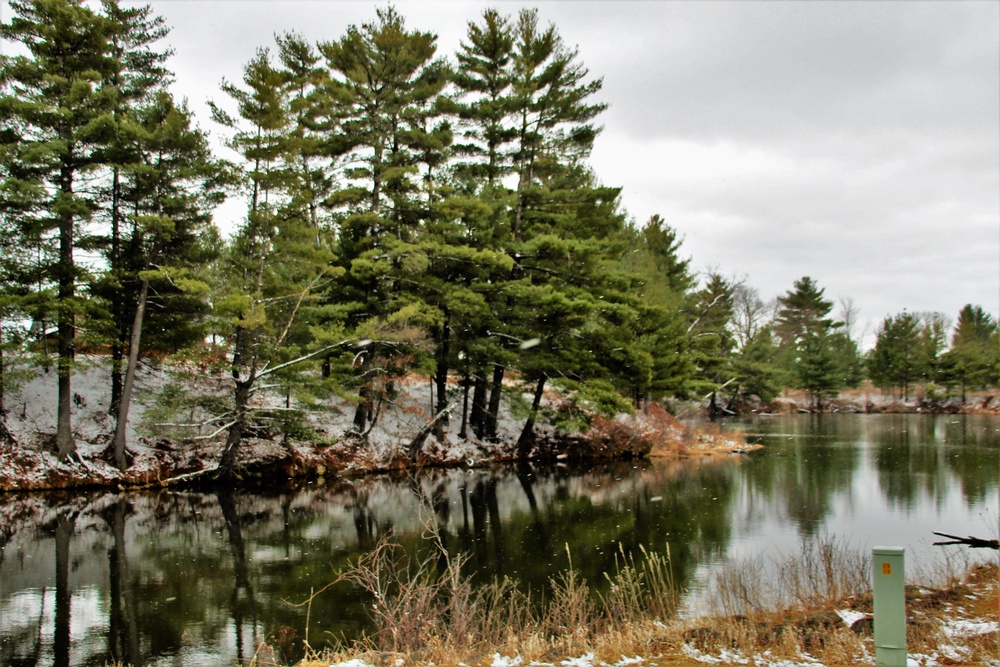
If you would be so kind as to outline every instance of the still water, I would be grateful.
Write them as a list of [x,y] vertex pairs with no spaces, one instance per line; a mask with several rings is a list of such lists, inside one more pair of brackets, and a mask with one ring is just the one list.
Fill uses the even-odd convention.
[[196,666],[247,663],[261,640],[278,647],[279,657],[292,662],[306,632],[312,647],[365,631],[369,601],[349,584],[338,584],[316,597],[310,608],[295,605],[332,580],[340,569],[389,535],[417,558],[432,553],[423,535],[436,526],[449,552],[468,555],[470,572],[482,582],[507,574],[527,590],[544,591],[549,579],[572,563],[595,588],[614,567],[618,551],[670,550],[674,578],[689,591],[687,604],[696,604],[700,584],[717,567],[733,559],[794,553],[805,538],[832,534],[868,551],[874,545],[906,546],[908,564],[934,560],[943,550],[933,546],[932,530],[995,537],[1000,509],[1000,418],[989,416],[822,415],[767,418],[732,425],[766,448],[752,455],[671,461],[621,462],[583,467],[514,467],[486,470],[425,472],[415,477],[328,481],[292,488],[245,492],[80,493],[0,496],[0,665],[103,665],[114,658],[132,664]]

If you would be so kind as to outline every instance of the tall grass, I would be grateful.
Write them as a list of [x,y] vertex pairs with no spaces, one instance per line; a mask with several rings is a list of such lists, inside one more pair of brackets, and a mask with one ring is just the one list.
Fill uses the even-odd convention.
[[675,615],[680,594],[671,574],[669,552],[661,554],[643,550],[639,558],[619,547],[615,571],[606,573],[606,592],[596,593],[574,567],[549,580],[549,589],[543,594],[520,591],[509,578],[497,579],[487,586],[473,585],[464,557],[448,554],[439,543],[436,553],[419,561],[411,560],[400,546],[385,540],[339,577],[362,588],[372,599],[371,612],[375,629],[366,637],[323,657],[325,661],[335,659],[337,654],[378,656],[405,655],[413,660],[441,664],[474,664],[497,652],[534,659],[575,654],[602,648],[600,638],[615,637],[616,651],[621,650],[624,639],[635,635],[636,627],[666,621]]
[[822,536],[803,540],[797,553],[783,555],[769,559],[758,556],[732,562],[719,570],[707,588],[704,606],[707,614],[722,616],[753,616],[791,607],[802,609],[825,609],[851,595],[862,595],[871,591],[871,557],[847,541],[833,537]]
[[[543,662],[557,665],[568,657],[592,653],[596,659],[613,664],[630,655],[689,663],[693,652],[799,660],[805,656],[829,665],[872,663],[874,650],[870,626],[847,628],[837,610],[850,609],[863,615],[871,613],[871,557],[843,540],[827,537],[805,540],[797,553],[774,559],[749,558],[719,569],[705,590],[704,616],[679,618],[680,589],[672,575],[669,548],[663,552],[630,553],[620,546],[613,571],[605,573],[599,593],[572,566],[550,580],[545,594],[522,592],[510,579],[498,579],[488,586],[473,585],[464,556],[449,555],[435,534],[436,551],[422,560],[412,560],[401,547],[385,540],[341,575],[371,596],[375,630],[367,637],[317,655],[314,651],[301,666],[324,665],[359,657],[374,665],[491,665],[495,654],[520,657],[522,663]],[[1000,608],[1000,581],[996,566],[968,565],[964,577],[955,563],[937,578],[950,588],[933,589],[926,574],[923,587],[908,586],[908,607],[918,614],[908,622],[908,641],[913,651],[931,654],[946,644],[972,664],[988,664],[988,658],[1000,655],[1000,633],[954,638],[945,627],[959,605],[975,604],[974,615]]]

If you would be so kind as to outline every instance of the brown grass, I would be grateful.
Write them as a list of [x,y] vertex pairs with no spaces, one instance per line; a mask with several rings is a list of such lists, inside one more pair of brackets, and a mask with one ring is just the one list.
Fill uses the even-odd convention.
[[[355,658],[386,667],[425,665],[487,667],[497,654],[530,662],[557,664],[568,658],[591,654],[594,660],[616,665],[626,656],[640,656],[661,666],[702,664],[694,658],[709,656],[725,666],[756,655],[770,661],[814,659],[829,667],[873,662],[874,651],[871,624],[870,558],[844,541],[827,538],[805,541],[799,552],[769,564],[759,559],[748,559],[721,570],[710,585],[705,616],[678,618],[680,592],[671,575],[669,552],[632,554],[620,549],[615,570],[606,574],[605,592],[597,594],[573,567],[550,581],[550,591],[544,600],[519,591],[509,579],[499,580],[484,588],[474,587],[462,570],[463,559],[440,554],[419,564],[408,560],[398,546],[385,542],[341,576],[370,593],[376,630],[367,638],[321,652],[311,651],[299,667],[322,667]],[[963,573],[953,566],[936,574],[942,587],[908,586],[908,646],[910,654],[938,655],[938,664],[981,665],[1000,657],[1000,638],[996,632],[965,636],[949,635],[947,621],[957,619],[1000,620],[1000,582],[997,565],[967,563]],[[868,615],[848,628],[838,610]],[[778,582],[769,576],[770,566],[777,566]]]

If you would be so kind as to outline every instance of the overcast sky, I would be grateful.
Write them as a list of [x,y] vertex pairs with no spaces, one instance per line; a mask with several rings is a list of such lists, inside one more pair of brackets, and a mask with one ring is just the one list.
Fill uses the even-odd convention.
[[[834,301],[849,296],[860,309],[859,334],[866,323],[871,334],[885,316],[902,312],[940,311],[953,320],[964,303],[979,304],[995,315],[1000,309],[1000,1],[873,2],[697,2],[554,2],[493,4],[511,15],[524,5],[537,7],[543,21],[553,23],[595,77],[603,77],[602,100],[610,104],[590,162],[603,183],[621,187],[624,206],[639,224],[657,212],[684,237],[682,249],[696,270],[743,277],[767,299],[788,291],[796,278],[811,275]],[[333,1],[154,0],[150,3],[170,26],[178,93],[187,97],[207,130],[214,132],[204,102],[222,98],[217,86],[223,78],[239,82],[242,67],[260,46],[273,46],[273,34],[294,31],[314,41],[338,39],[349,25],[373,20],[378,3]],[[484,2],[396,2],[409,28],[437,32],[440,54],[452,58],[470,20],[480,18]]]

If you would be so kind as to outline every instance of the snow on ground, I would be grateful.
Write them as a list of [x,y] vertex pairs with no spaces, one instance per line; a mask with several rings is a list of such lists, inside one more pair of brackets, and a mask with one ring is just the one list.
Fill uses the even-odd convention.
[[[79,358],[72,379],[72,424],[79,455],[64,463],[56,460],[54,444],[57,408],[57,371],[53,364],[5,395],[8,427],[17,444],[0,444],[0,489],[57,487],[91,483],[107,485],[155,482],[217,466],[226,432],[226,416],[208,422],[211,415],[197,406],[166,412],[156,404],[161,397],[198,394],[212,398],[219,407],[231,401],[232,379],[191,363],[141,365],[127,429],[127,449],[135,460],[123,474],[101,456],[112,437],[116,421],[108,412],[110,401],[110,360],[101,356]],[[394,390],[377,409],[378,422],[361,437],[351,434],[356,403],[345,397],[333,398],[318,406],[299,406],[279,389],[255,393],[254,406],[278,414],[288,400],[301,410],[314,434],[304,441],[286,440],[279,429],[262,422],[261,437],[244,439],[239,458],[242,465],[296,467],[289,474],[322,474],[327,471],[358,472],[391,469],[409,465],[407,448],[415,436],[430,423],[435,409],[429,379],[411,376],[395,380]],[[524,387],[508,382],[498,421],[498,443],[484,443],[474,437],[458,438],[462,409],[461,389],[453,382],[448,393],[453,405],[450,423],[440,440],[431,435],[423,443],[421,463],[476,466],[488,461],[512,457],[526,415],[512,403],[528,404],[531,397]],[[648,452],[652,440],[679,441],[684,428],[658,406],[651,414],[622,415],[612,420],[599,420],[588,434],[573,439],[572,447],[590,447],[593,455]],[[534,430],[542,447],[567,447],[567,440],[540,416]],[[563,399],[550,392],[542,406],[550,411]],[[710,443],[698,443],[693,447],[710,451]],[[585,448],[575,452],[587,456]]]
[[995,632],[1000,632],[1000,624],[996,621],[970,620],[955,620],[944,625],[943,630],[946,635],[951,638],[958,638],[967,637]]

